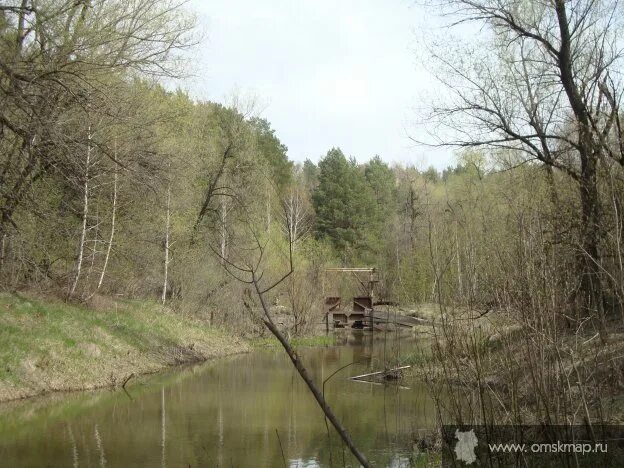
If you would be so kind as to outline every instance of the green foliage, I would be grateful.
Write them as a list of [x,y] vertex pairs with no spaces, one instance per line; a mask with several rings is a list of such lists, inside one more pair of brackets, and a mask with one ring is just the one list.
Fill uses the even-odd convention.
[[396,203],[396,198],[395,175],[388,165],[382,161],[377,154],[365,167],[364,173],[367,182],[373,192],[379,211],[384,211],[392,208]]
[[430,166],[427,170],[423,172],[423,177],[428,181],[433,183],[437,183],[440,179],[440,175],[438,171],[432,166]]
[[[318,239],[329,239],[342,262],[346,264],[358,263],[374,265],[388,272],[388,260],[391,255],[397,211],[397,189],[396,176],[393,170],[377,156],[364,165],[358,165],[354,159],[348,160],[339,149],[333,148],[318,164],[318,185],[313,189],[312,199],[316,215],[316,234]],[[304,168],[310,178],[314,177],[315,167],[311,162],[306,161]]]
[[303,178],[303,182],[306,189],[309,193],[318,185],[319,179],[319,170],[318,166],[314,164],[310,159],[306,159],[303,164],[302,170]]
[[250,124],[256,133],[258,151],[268,164],[270,169],[272,180],[281,191],[292,181],[293,163],[288,160],[287,152],[287,148],[277,137],[274,130],[270,126],[269,122],[265,119],[255,117],[250,120]]
[[347,160],[341,150],[333,147],[319,163],[319,183],[312,195],[313,204],[316,214],[316,233],[319,238],[328,238],[345,261],[366,258],[371,249],[368,230],[371,217],[375,210],[375,199],[372,189],[367,183],[363,173],[354,160]]
[[379,156],[376,156],[365,165],[364,173],[367,184],[373,194],[374,202],[368,210],[369,223],[367,228],[369,249],[374,253],[376,265],[387,271],[387,262],[380,263],[388,247],[392,245],[389,241],[393,233],[396,220],[397,204],[396,176],[387,164],[383,162]]
[[[0,279],[5,289],[36,288],[67,292],[76,282],[75,298],[85,300],[96,293],[143,299],[161,298],[183,311],[201,316],[214,324],[256,329],[242,303],[243,288],[223,271],[227,260],[248,260],[244,232],[252,226],[267,245],[266,278],[279,278],[288,266],[287,221],[296,221],[298,239],[294,256],[299,271],[285,288],[305,283],[305,294],[317,294],[318,273],[328,265],[368,265],[380,268],[382,296],[406,302],[446,301],[484,305],[500,299],[500,289],[518,301],[529,301],[523,290],[534,281],[532,272],[519,275],[528,246],[540,245],[543,258],[559,258],[558,268],[543,273],[554,290],[573,288],[574,281],[554,274],[574,270],[574,256],[560,247],[578,245],[579,194],[562,174],[525,161],[510,149],[487,153],[474,149],[459,153],[457,165],[440,173],[436,168],[390,167],[378,156],[361,165],[334,147],[316,164],[309,160],[295,166],[288,158],[287,149],[267,120],[256,116],[248,104],[234,100],[231,105],[196,101],[181,90],[169,91],[146,75],[159,65],[152,60],[164,53],[158,44],[144,43],[130,34],[128,50],[119,31],[111,30],[120,2],[102,2],[84,11],[86,23],[79,25],[80,2],[61,11],[59,2],[42,1],[38,13],[42,29],[29,35],[43,34],[57,40],[40,44],[30,36],[19,45],[17,26],[19,10],[0,11],[0,58],[10,69],[0,70],[3,103],[0,154],[3,182],[0,188]],[[605,235],[604,243],[606,283],[620,284],[621,172],[610,166],[598,171],[601,209]],[[149,13],[155,21],[144,40],[169,25],[166,35],[178,49],[190,23],[175,11],[156,19],[158,9]],[[93,68],[71,58],[72,52],[92,61]],[[622,294],[610,285],[614,303]],[[72,71],[63,75],[56,66]],[[128,6],[130,12],[143,1]],[[144,57],[149,49],[157,55]]]

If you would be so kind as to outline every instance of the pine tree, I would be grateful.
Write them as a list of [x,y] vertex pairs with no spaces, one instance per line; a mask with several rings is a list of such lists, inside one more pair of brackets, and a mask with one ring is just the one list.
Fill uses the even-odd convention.
[[339,148],[332,148],[319,163],[319,183],[313,193],[312,198],[317,217],[316,224],[316,233],[318,238],[325,238],[329,239],[338,252],[342,253],[343,260],[350,261],[370,258],[371,247],[368,242],[367,230],[370,229],[371,214],[375,212],[375,201],[371,188],[367,183],[363,173],[353,159],[348,160]]

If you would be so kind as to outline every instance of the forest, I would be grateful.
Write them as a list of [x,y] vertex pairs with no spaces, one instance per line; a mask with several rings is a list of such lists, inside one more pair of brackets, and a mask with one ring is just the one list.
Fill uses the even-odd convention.
[[[214,323],[239,326],[240,288],[220,267],[211,247],[227,258],[243,205],[277,245],[286,239],[285,217],[301,247],[297,253],[300,267],[292,280],[303,296],[317,289],[320,269],[329,265],[375,265],[384,274],[384,296],[408,302],[432,301],[435,297],[435,277],[429,258],[429,230],[454,225],[454,268],[446,277],[456,301],[492,301],[473,276],[481,274],[479,249],[486,249],[487,240],[475,241],[475,211],[492,209],[504,178],[495,167],[488,169],[483,153],[463,153],[457,166],[440,174],[433,168],[421,172],[413,167],[389,166],[377,155],[364,165],[333,147],[315,163],[294,164],[269,122],[255,114],[254,104],[235,97],[229,105],[195,101],[182,90],[169,91],[157,82],[160,76],[176,76],[176,64],[161,61],[174,49],[188,46],[181,39],[193,29],[171,9],[156,10],[170,15],[175,27],[169,37],[160,37],[160,23],[145,21],[140,30],[110,31],[97,15],[105,15],[112,23],[122,13],[117,5],[94,11],[80,6],[47,14],[39,29],[19,31],[21,9],[4,9],[4,57],[16,57],[4,71],[2,130],[2,212],[0,270],[5,289],[40,288],[72,301],[84,301],[96,294],[158,300],[179,309],[207,315]],[[118,52],[127,35],[141,33],[143,40]],[[38,34],[56,38],[46,47],[37,50]],[[67,20],[72,28],[58,43],[57,28],[67,28]],[[490,194],[492,202],[481,201],[481,194]],[[157,37],[145,52],[144,43]]]
[[[621,421],[624,279],[624,134],[622,118],[622,7],[617,1],[456,1],[443,4],[461,23],[478,22],[489,30],[484,47],[461,60],[454,59],[462,50],[435,52],[436,71],[452,93],[432,108],[424,121],[436,125],[431,144],[455,147],[456,164],[444,170],[384,162],[384,154],[344,154],[338,142],[324,154],[311,154],[303,163],[289,159],[288,149],[253,99],[233,95],[227,103],[202,101],[172,84],[186,73],[185,51],[198,43],[194,16],[174,0],[98,1],[0,1],[0,284],[3,292],[50,298],[79,307],[120,299],[160,304],[170,313],[248,339],[268,335],[261,309],[266,306],[293,319],[287,336],[311,336],[323,318],[323,274],[327,267],[374,266],[380,274],[379,296],[435,323],[427,333],[431,348],[416,360],[441,412],[454,422],[568,424]],[[261,290],[254,282],[258,275],[273,285]],[[432,316],[417,312],[423,303],[436,311]]]

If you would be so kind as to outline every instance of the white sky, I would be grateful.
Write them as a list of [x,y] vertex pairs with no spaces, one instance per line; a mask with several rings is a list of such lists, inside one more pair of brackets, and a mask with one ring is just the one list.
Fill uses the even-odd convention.
[[450,150],[439,150],[415,145],[407,135],[418,136],[423,130],[413,123],[418,118],[415,108],[423,106],[423,98],[442,92],[436,83],[417,61],[417,37],[426,28],[439,23],[411,0],[264,0],[190,0],[190,7],[196,14],[206,37],[196,49],[192,67],[193,77],[185,80],[183,86],[197,98],[225,103],[234,93],[260,101],[261,115],[269,121],[282,142],[288,146],[290,160],[301,161],[308,157],[315,162],[333,146],[339,146],[347,156],[355,156],[361,163],[378,153],[385,161],[414,164],[420,167],[434,166],[441,169],[455,162]]

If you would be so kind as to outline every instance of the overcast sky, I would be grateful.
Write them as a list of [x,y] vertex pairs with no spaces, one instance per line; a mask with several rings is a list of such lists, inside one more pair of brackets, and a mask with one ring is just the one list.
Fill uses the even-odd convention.
[[234,94],[256,97],[260,104],[261,115],[270,121],[281,141],[289,147],[289,158],[298,162],[310,157],[315,162],[333,146],[338,146],[348,155],[364,162],[377,153],[386,161],[414,164],[420,167],[435,166],[441,169],[455,162],[451,151],[417,146],[407,137],[422,131],[413,123],[417,118],[415,108],[422,105],[422,98],[440,92],[435,82],[419,64],[417,58],[419,33],[434,23],[426,11],[411,0],[296,0],[191,0],[190,7],[196,13],[205,38],[196,50],[192,70],[194,76],[182,84],[197,98],[225,102]]

